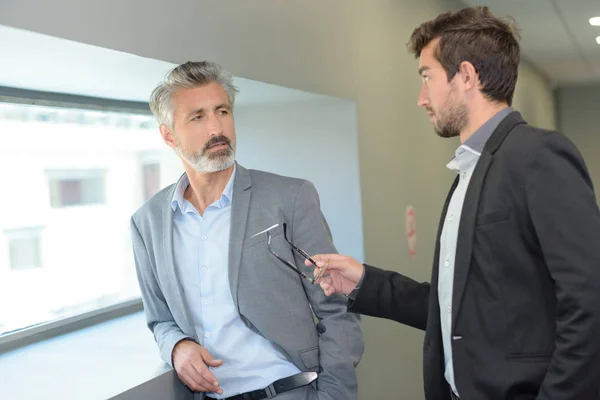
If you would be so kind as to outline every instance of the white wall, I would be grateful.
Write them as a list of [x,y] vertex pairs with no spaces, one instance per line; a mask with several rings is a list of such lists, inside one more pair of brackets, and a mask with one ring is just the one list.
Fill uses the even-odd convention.
[[235,107],[235,115],[238,143],[238,161],[244,166],[276,173],[310,180],[316,187],[319,193],[323,212],[329,223],[336,246],[340,253],[352,255],[361,261],[364,257],[363,245],[358,156],[358,144],[356,120],[356,108],[353,102],[330,98],[313,101],[254,106]]

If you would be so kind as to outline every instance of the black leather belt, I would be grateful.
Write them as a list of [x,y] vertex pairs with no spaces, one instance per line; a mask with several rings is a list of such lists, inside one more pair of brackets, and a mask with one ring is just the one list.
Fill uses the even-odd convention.
[[316,372],[303,372],[298,374],[275,381],[270,385],[263,389],[248,392],[229,397],[222,400],[258,400],[272,398],[281,393],[294,389],[305,386],[317,379],[318,375]]

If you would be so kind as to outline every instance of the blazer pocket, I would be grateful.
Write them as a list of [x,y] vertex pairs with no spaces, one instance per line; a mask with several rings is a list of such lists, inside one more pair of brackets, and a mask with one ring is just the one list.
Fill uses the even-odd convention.
[[310,348],[299,352],[300,357],[306,367],[310,369],[315,368],[319,366],[319,348],[317,345],[316,347]]
[[[243,246],[244,248],[248,248],[261,244],[261,243],[266,247],[267,234],[266,233],[262,233],[262,234],[250,238],[244,241]],[[272,237],[273,238],[274,238],[282,234],[282,231],[279,227],[269,231]]]
[[551,353],[513,353],[509,354],[504,357],[508,360],[516,361],[529,362],[548,362],[552,358],[553,354]]
[[494,224],[496,223],[503,222],[508,220],[510,216],[510,211],[508,207],[501,209],[490,211],[485,212],[479,215],[477,219],[477,227]]

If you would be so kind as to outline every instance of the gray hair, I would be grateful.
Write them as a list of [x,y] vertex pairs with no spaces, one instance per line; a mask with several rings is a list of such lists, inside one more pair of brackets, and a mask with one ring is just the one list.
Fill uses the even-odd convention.
[[233,83],[233,75],[214,62],[205,61],[199,62],[189,61],[176,67],[169,72],[164,79],[153,91],[150,98],[149,105],[152,112],[159,124],[163,124],[172,129],[173,129],[173,120],[172,97],[175,92],[181,89],[191,89],[208,85],[212,83],[218,83],[223,87],[227,95],[230,107],[233,109],[236,94],[238,93],[238,89]]

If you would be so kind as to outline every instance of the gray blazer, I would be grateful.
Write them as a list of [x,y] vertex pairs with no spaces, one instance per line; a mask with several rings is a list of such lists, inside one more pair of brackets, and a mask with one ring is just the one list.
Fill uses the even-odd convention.
[[[265,234],[250,238],[254,234],[276,224],[280,226],[273,230],[272,248],[281,256],[304,268],[304,259],[296,255],[283,238],[281,224],[286,221],[288,228],[288,238],[296,245],[311,254],[336,252],[327,223],[321,212],[318,195],[313,185],[307,181],[244,168],[237,164],[233,191],[229,253],[229,282],[233,300],[242,319],[247,326],[279,347],[292,363],[303,371],[320,371],[317,383],[318,399],[357,399],[357,383],[355,368],[361,358],[364,347],[358,315],[346,312],[347,300],[341,296],[325,297],[319,285],[312,285],[289,269],[267,251]],[[182,294],[181,279],[174,268],[173,247],[173,213],[171,203],[176,183],[156,194],[132,216],[131,225],[134,256],[148,326],[153,333],[163,360],[172,365],[171,354],[175,344],[186,337],[198,340],[188,311],[193,305],[185,304]]]

